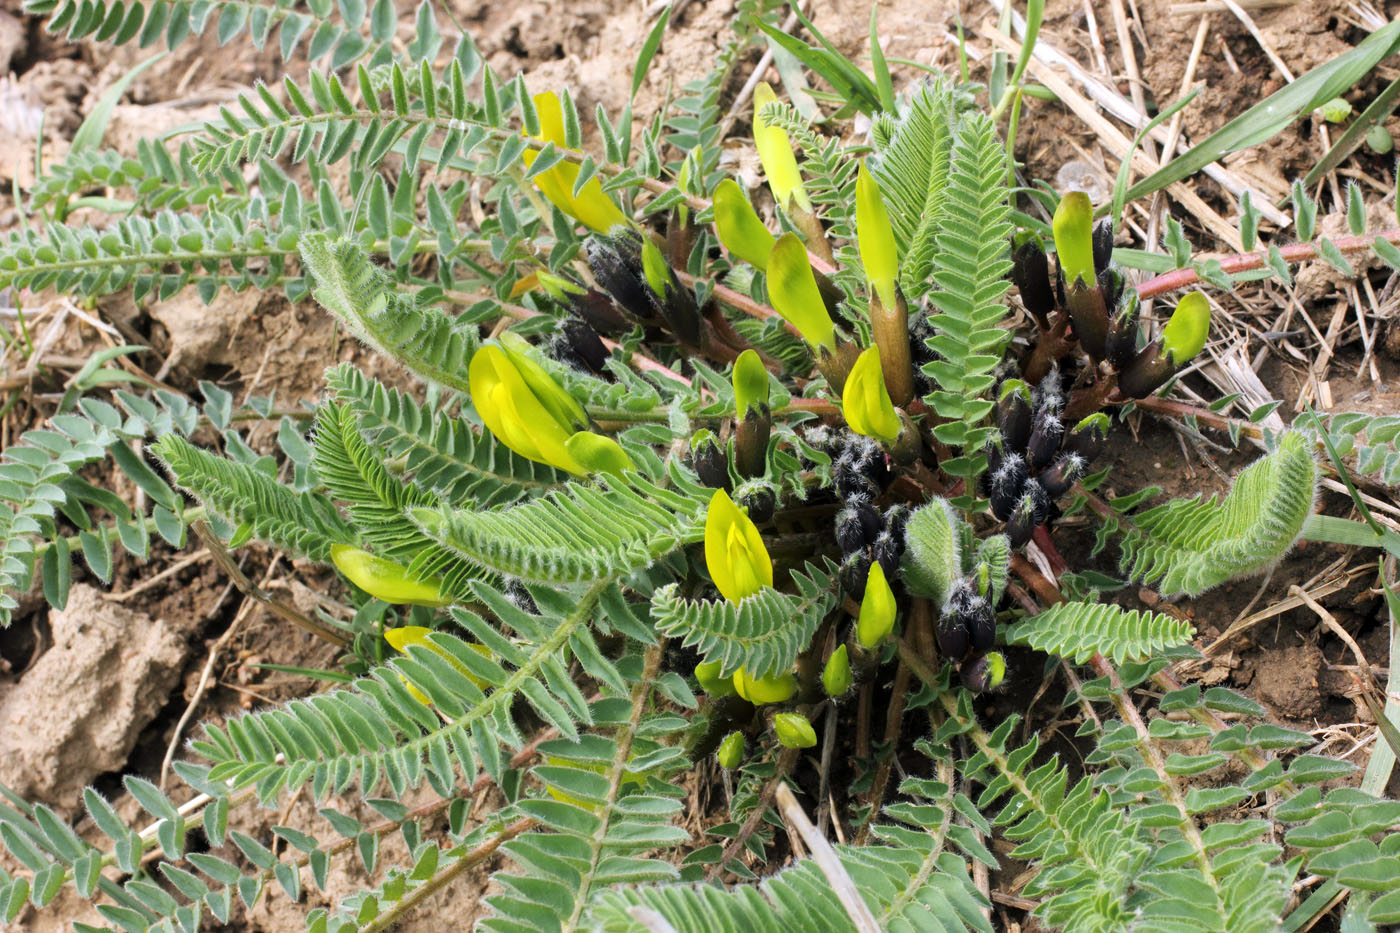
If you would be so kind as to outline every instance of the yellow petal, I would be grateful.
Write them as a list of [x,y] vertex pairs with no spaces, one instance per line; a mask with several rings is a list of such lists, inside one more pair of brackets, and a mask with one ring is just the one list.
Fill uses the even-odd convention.
[[733,676],[733,681],[736,692],[744,699],[757,705],[785,702],[796,694],[797,682],[793,674],[789,672],[775,676],[756,678],[751,676],[741,667]]
[[805,247],[795,234],[788,232],[778,239],[770,253],[767,265],[769,296],[775,310],[797,329],[810,344],[835,350],[835,328],[817,285]]
[[773,579],[771,560],[755,525],[732,501],[724,489],[717,489],[712,497],[706,521],[705,542],[705,559],[713,581],[724,598],[736,603],[766,586],[771,586]]
[[567,452],[566,441],[575,431],[574,423],[562,424],[557,416],[538,399],[526,378],[527,374],[544,390],[556,410],[571,415],[575,409],[582,416],[582,408],[554,382],[543,369],[522,355],[491,345],[478,349],[469,366],[469,384],[477,410],[488,429],[504,444],[522,456],[578,474],[586,472]]
[[901,422],[893,407],[883,376],[878,346],[872,346],[861,353],[851,370],[843,389],[842,408],[849,427],[857,433],[875,438],[889,445],[896,439],[901,429]]
[[[533,178],[544,195],[561,210],[597,232],[608,233],[614,226],[628,224],[629,220],[602,188],[601,180],[596,176],[587,182],[576,197],[573,192],[580,168],[578,164],[565,159]],[[551,142],[560,149],[565,149],[565,135],[561,100],[552,92],[544,92],[533,97],[540,121],[541,135],[535,138],[542,142]],[[522,155],[527,167],[531,166],[539,150],[528,150]]]
[[753,92],[754,108],[753,137],[771,189],[780,207],[786,210],[792,202],[804,211],[811,212],[812,206],[803,186],[801,176],[788,135],[783,129],[768,124],[759,116],[763,106],[777,99],[773,89],[765,82],[760,82]]
[[717,187],[713,197],[716,232],[721,242],[729,252],[760,269],[766,269],[769,254],[775,242],[774,236],[764,225],[740,186],[733,179],[725,178]]
[[331,547],[331,560],[344,576],[368,594],[391,604],[408,604],[435,607],[450,605],[453,600],[440,592],[441,580],[420,580],[409,575],[407,569],[398,564],[349,545],[336,544]]
[[620,475],[627,471],[636,469],[635,463],[617,441],[612,438],[591,432],[581,431],[569,437],[565,445],[566,451],[588,474],[605,473]]
[[882,305],[893,310],[897,303],[895,284],[898,260],[894,233],[878,186],[862,161],[859,167],[856,187],[857,235],[860,256],[869,284],[876,292]]
[[507,330],[500,335],[501,347],[507,358],[535,396],[560,424],[577,430],[587,425],[587,417],[583,408],[574,397],[551,377],[547,371],[529,356],[530,346],[521,336]]
[[[398,626],[384,631],[385,640],[397,651],[406,654],[410,646],[417,645],[423,646],[445,660],[455,669],[480,689],[485,690],[489,687],[487,683],[471,673],[469,669],[444,649],[430,641],[428,637],[433,630],[423,626]],[[489,659],[494,657],[489,648],[479,643],[469,642],[469,647],[477,653]],[[410,684],[409,688],[419,700],[429,705],[429,700]]]

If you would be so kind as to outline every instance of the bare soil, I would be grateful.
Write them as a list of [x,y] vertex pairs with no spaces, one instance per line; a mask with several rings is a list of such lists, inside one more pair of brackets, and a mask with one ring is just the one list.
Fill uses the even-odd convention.
[[[103,299],[92,311],[119,333],[118,338],[68,314],[48,345],[53,355],[78,359],[115,340],[136,340],[152,348],[135,362],[179,390],[194,393],[205,378],[243,397],[273,394],[285,409],[317,399],[326,367],[346,359],[389,379],[405,378],[348,339],[314,304],[249,292],[221,295],[207,307],[193,294],[137,306],[126,295]],[[33,763],[26,791],[74,815],[75,789],[88,782],[115,794],[118,775],[129,770],[155,779],[216,640],[238,619],[243,600],[208,561],[197,562],[120,602],[112,601],[186,556],[160,544],[144,565],[122,554],[110,589],[74,567],[84,604],[97,618],[164,637],[135,669],[167,672],[142,680],[145,695],[121,708],[119,753]],[[62,157],[75,130],[106,88],[153,52],[63,42],[22,11],[20,0],[0,0],[0,232],[24,222],[11,193],[32,184],[37,144],[46,165]],[[600,102],[614,115],[626,100],[634,59],[651,23],[646,4],[616,0],[490,4],[448,0],[453,12],[501,76],[524,71],[533,88],[569,85],[586,115]],[[1355,323],[1332,329],[1339,303],[1351,304],[1350,284],[1320,265],[1299,275],[1296,312],[1256,369],[1287,421],[1304,393],[1336,410],[1400,410],[1400,323],[1387,271],[1366,270],[1379,303],[1367,307],[1376,349],[1367,354]],[[1203,681],[1236,686],[1364,767],[1370,716],[1355,698],[1349,650],[1303,609],[1278,613],[1234,640],[1199,671]],[[258,53],[240,39],[221,49],[211,36],[189,41],[141,75],[118,107],[105,142],[131,154],[140,135],[207,117],[257,79],[276,83],[284,67],[270,51]],[[334,651],[254,608],[221,653],[196,718],[216,718],[321,689],[309,678],[258,671],[259,660],[311,668],[335,666]],[[1281,85],[1281,72],[1241,23],[1228,13],[1211,13],[1202,56],[1187,84],[1204,86],[1182,121],[1184,134],[1195,142]],[[1221,452],[1138,413],[1129,424],[1133,442],[1115,447],[1110,493],[1157,483],[1171,496],[1223,491],[1227,476],[1254,458],[1251,450]],[[972,76],[983,77],[992,52],[975,27],[996,17],[988,3],[894,0],[880,6],[880,34],[887,56],[947,70],[958,68],[960,14]],[[32,593],[25,611],[0,638],[0,729],[29,741],[27,718],[55,695],[31,680],[76,643],[62,640],[66,625]],[[645,118],[712,67],[736,9],[733,0],[683,3],[635,103],[638,118]],[[1367,34],[1348,0],[1316,0],[1251,13],[1266,44],[1296,76],[1346,51]],[[1070,161],[1110,184],[1119,163],[1063,104],[1028,99],[1015,151],[1026,178],[1051,179]],[[1172,13],[1177,0],[1138,0],[1128,29],[1145,99],[1162,106],[1178,97],[1201,16]],[[1127,96],[1132,92],[1109,4],[1051,0],[1041,35]],[[1269,142],[1225,161],[1229,168],[1274,199],[1320,158],[1340,130],[1307,116]],[[312,891],[302,906],[276,894],[228,928],[278,932],[302,928],[305,910],[348,894],[364,881],[354,860],[340,859],[327,895]],[[1248,580],[1173,607],[1195,621],[1204,648],[1250,608],[1267,608],[1270,597],[1254,602],[1262,580]],[[1324,601],[1379,667],[1387,652],[1380,600],[1360,580]],[[1250,336],[1251,356],[1293,297],[1273,287],[1253,287],[1222,298],[1235,334]],[[420,910],[402,929],[466,928],[479,911],[491,863]],[[817,3],[814,22],[846,53],[868,65],[868,0]],[[1358,180],[1383,213],[1394,213],[1394,164],[1363,149],[1343,165],[1340,181]],[[1369,558],[1314,544],[1288,557],[1271,575],[1269,595],[1307,582],[1328,564]],[[2,420],[3,444],[47,418],[64,374],[41,376]],[[306,604],[337,593],[333,575],[312,566],[278,566],[267,585]],[[311,827],[315,808],[296,798],[278,812],[240,810],[238,827],[262,839],[273,824]],[[1071,543],[1085,536],[1070,522],[1056,536],[1071,562],[1113,573],[1112,555],[1091,556]],[[24,912],[13,929],[44,931],[88,917],[60,908]],[[1388,62],[1345,96],[1359,111],[1398,73]],[[1226,219],[1235,216],[1235,200],[1212,181],[1192,180],[1192,188]],[[1222,248],[1190,213],[1168,203],[1199,250]],[[108,667],[91,661],[87,680],[64,688],[100,701]],[[1013,656],[1011,677],[1037,684],[1040,662]],[[1328,364],[1319,374],[1315,333],[1335,333]],[[252,547],[244,570],[261,580],[271,556]],[[697,779],[693,797],[724,806],[715,782]],[[88,477],[130,497],[125,479],[105,470]],[[1026,708],[1020,695],[989,701],[990,714]],[[759,57],[755,50],[727,89],[726,107]],[[275,424],[252,433],[255,449],[273,451]],[[1025,915],[1001,905],[1003,929],[1020,929]],[[746,109],[734,129],[736,152],[747,148]],[[920,73],[896,64],[896,91]],[[1219,391],[1196,376],[1187,384],[1211,399]],[[1011,893],[1016,873],[1006,869],[993,879]],[[29,297],[26,308],[52,306],[55,295]],[[402,841],[394,836],[383,856],[402,856]],[[1324,506],[1340,512],[1345,502],[1329,493]],[[1393,16],[1395,3],[1374,3],[1381,16]],[[1341,213],[1324,189],[1324,212]],[[306,70],[300,60],[284,66],[294,76]],[[1047,711],[1039,724],[1056,729]]]

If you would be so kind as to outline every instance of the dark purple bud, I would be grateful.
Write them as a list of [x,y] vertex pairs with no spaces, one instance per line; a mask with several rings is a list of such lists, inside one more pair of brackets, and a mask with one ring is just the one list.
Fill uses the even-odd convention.
[[773,491],[766,487],[761,487],[741,495],[738,503],[746,508],[750,519],[756,523],[766,522],[772,518],[776,505],[776,497]]
[[969,660],[963,664],[960,670],[961,679],[965,687],[972,692],[977,694],[1000,688],[1005,676],[1005,659],[999,652],[990,652]]
[[1140,303],[1136,291],[1132,290],[1128,292],[1118,306],[1118,310],[1111,321],[1106,346],[1106,359],[1116,368],[1121,370],[1131,361],[1137,350],[1140,313]]
[[1032,423],[1031,393],[1021,380],[1008,380],[1001,386],[997,412],[997,421],[1005,449],[1009,451],[1023,451],[1029,439]]
[[1161,337],[1146,345],[1120,372],[1118,386],[1120,393],[1131,398],[1144,398],[1157,390],[1169,380],[1179,369],[1171,360],[1168,354],[1163,351]]
[[868,552],[861,550],[848,555],[842,563],[839,570],[838,577],[843,590],[855,600],[859,602],[864,596],[872,559]]
[[1100,411],[1084,418],[1069,434],[1064,444],[1064,450],[1077,454],[1083,458],[1086,464],[1093,462],[1104,449],[1111,424],[1109,417]]
[[1107,217],[1100,220],[1094,227],[1092,233],[1092,250],[1094,267],[1101,272],[1110,268],[1115,235],[1113,219]]
[[937,626],[936,631],[939,648],[944,657],[953,661],[961,660],[968,652],[970,645],[970,637],[967,627],[960,618],[952,617],[945,614],[940,620]]
[[1062,495],[1079,479],[1084,475],[1086,463],[1083,457],[1076,453],[1066,452],[1059,455],[1050,467],[1037,478],[1051,499],[1057,498]]
[[1014,250],[1012,258],[1013,264],[1011,275],[1012,282],[1017,286],[1023,303],[1028,311],[1036,320],[1041,330],[1049,329],[1049,315],[1055,305],[1055,293],[1049,273],[1048,260],[1044,249],[1038,238],[1032,236]]
[[904,550],[903,536],[897,538],[887,531],[878,536],[872,549],[873,558],[881,565],[887,580],[892,583],[898,579],[897,574]]
[[1103,359],[1108,326],[1108,306],[1103,293],[1096,282],[1092,285],[1080,281],[1066,291],[1065,302],[1070,318],[1074,333],[1083,348],[1095,362]]
[[991,477],[989,484],[990,502],[993,513],[1001,521],[1009,520],[1017,504],[1025,494],[1028,472],[1025,458],[1019,454],[1009,452],[1004,458],[1000,467]]
[[1112,314],[1112,310],[1117,308],[1124,291],[1126,280],[1120,269],[1114,267],[1104,269],[1098,273],[1097,283],[1102,294],[1106,309]]
[[1027,448],[1031,471],[1043,469],[1053,461],[1060,448],[1064,433],[1064,426],[1057,408],[1047,407],[1036,413],[1035,423]]
[[722,488],[729,491],[733,488],[729,474],[726,451],[711,431],[704,430],[697,433],[691,440],[691,464],[703,484],[711,488]]

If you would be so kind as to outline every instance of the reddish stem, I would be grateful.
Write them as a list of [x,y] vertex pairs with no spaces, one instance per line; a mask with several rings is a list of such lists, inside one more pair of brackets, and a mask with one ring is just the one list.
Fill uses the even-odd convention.
[[[1195,284],[1200,280],[1194,268],[1184,268],[1157,276],[1138,285],[1138,296],[1145,299]],[[1400,229],[1393,229],[1372,235],[1350,236],[1332,240],[1333,245],[1343,253],[1369,250],[1377,238],[1382,238],[1395,245],[1400,245]],[[1237,254],[1223,257],[1218,261],[1228,275],[1264,268],[1267,260],[1267,250],[1245,254]],[[1319,254],[1318,242],[1311,242],[1279,247],[1279,252],[1287,263],[1298,263],[1317,258]]]

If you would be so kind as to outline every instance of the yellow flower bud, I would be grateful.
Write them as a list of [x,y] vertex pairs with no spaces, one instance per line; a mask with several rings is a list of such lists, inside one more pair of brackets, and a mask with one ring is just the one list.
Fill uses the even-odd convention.
[[811,723],[804,715],[794,713],[775,714],[773,721],[774,732],[781,744],[790,748],[809,748],[818,744],[814,728]]
[[861,261],[870,287],[875,291],[881,304],[892,310],[897,306],[896,281],[898,258],[896,243],[891,223],[878,186],[862,161],[859,166],[856,187],[857,237]]
[[734,180],[726,178],[717,185],[713,198],[716,232],[721,242],[730,253],[760,269],[766,269],[770,252],[776,240],[760,219],[741,187]]
[[733,502],[723,489],[717,489],[711,499],[706,521],[704,548],[706,563],[712,579],[721,594],[735,604],[773,583],[772,562],[755,525]]
[[539,366],[522,353],[503,346],[486,345],[480,348],[473,356],[469,366],[469,384],[474,403],[484,423],[499,440],[521,456],[577,474],[584,474],[588,470],[567,451],[567,441],[587,423],[582,407]]
[[775,310],[798,330],[808,343],[834,352],[836,343],[835,328],[819,290],[805,247],[795,234],[788,232],[778,239],[770,252],[767,265],[769,296]]
[[743,734],[737,731],[731,733],[721,742],[716,755],[718,762],[723,768],[731,770],[737,767],[741,763],[745,745],[745,740]]
[[1180,367],[1195,357],[1203,348],[1207,340],[1211,315],[1209,303],[1205,295],[1198,291],[1192,291],[1180,299],[1161,335],[1163,349],[1174,366]]
[[342,544],[331,545],[331,560],[344,576],[362,590],[374,597],[391,604],[407,604],[437,607],[448,605],[453,601],[440,591],[441,581],[434,579],[421,580],[410,576],[407,568],[358,548]]
[[850,688],[852,679],[847,646],[843,643],[832,653],[825,666],[821,678],[823,686],[828,695],[834,698],[844,695]]
[[751,676],[741,667],[733,676],[733,683],[736,691],[740,697],[756,705],[782,703],[796,694],[797,684],[795,676],[789,672],[775,676],[756,678]]
[[[599,233],[607,233],[616,225],[628,225],[630,221],[603,189],[601,181],[596,175],[587,182],[576,196],[573,191],[580,169],[578,163],[565,159],[533,177],[544,196],[562,211]],[[534,137],[539,143],[552,142],[558,149],[565,149],[565,135],[561,102],[553,91],[534,95],[533,100],[540,119],[541,137]],[[540,153],[540,149],[525,149],[523,161],[528,168]]]
[[861,353],[851,370],[843,389],[842,408],[848,425],[855,433],[875,438],[886,444],[892,444],[901,431],[901,421],[894,408],[885,384],[878,346],[872,346]]
[[792,203],[804,211],[811,212],[812,206],[804,187],[788,134],[781,128],[769,125],[760,115],[762,107],[777,100],[771,85],[761,81],[753,92],[754,110],[753,137],[771,189],[780,208],[787,210]]
[[1092,287],[1097,280],[1093,259],[1092,232],[1093,207],[1088,195],[1081,191],[1070,191],[1063,196],[1052,219],[1052,228],[1060,268],[1064,275],[1067,288],[1072,288],[1080,282]]
[[735,394],[737,420],[743,421],[750,410],[759,410],[768,405],[771,387],[768,373],[757,352],[752,349],[746,349],[736,359],[733,370],[732,381]]
[[863,648],[873,649],[887,638],[893,630],[896,614],[896,605],[893,592],[887,581],[882,565],[877,561],[871,564],[857,624],[857,639]]

